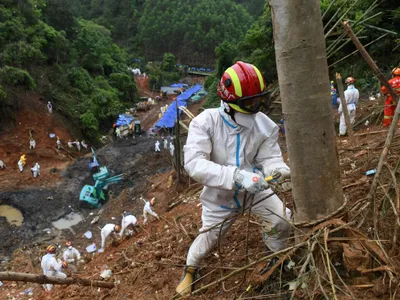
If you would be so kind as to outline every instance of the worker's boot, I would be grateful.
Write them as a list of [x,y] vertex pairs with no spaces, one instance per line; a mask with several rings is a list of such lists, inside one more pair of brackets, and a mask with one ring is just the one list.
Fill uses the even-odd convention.
[[176,289],[176,292],[182,296],[183,296],[191,294],[193,287],[193,283],[195,279],[195,275],[197,271],[197,269],[195,268],[186,266],[184,269],[184,272],[180,281]]

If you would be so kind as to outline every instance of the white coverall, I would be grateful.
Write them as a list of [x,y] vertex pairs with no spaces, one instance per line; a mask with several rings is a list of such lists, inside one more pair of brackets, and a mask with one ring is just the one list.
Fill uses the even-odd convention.
[[35,140],[31,139],[30,142],[30,150],[35,149],[36,144]]
[[23,172],[23,164],[21,160],[18,161],[18,166],[21,173]]
[[157,140],[155,144],[155,152],[160,152],[160,142]]
[[75,143],[78,151],[80,152],[81,148],[80,142],[77,140],[76,139]]
[[40,176],[40,166],[37,162],[33,168],[31,168],[31,170],[34,178],[36,178],[39,174]]
[[72,263],[77,262],[80,260],[81,256],[78,250],[75,248],[71,246],[64,251],[63,256],[63,260],[67,262],[68,263]]
[[[344,93],[345,99],[346,99],[347,107],[349,113],[350,121],[351,124],[354,124],[355,119],[356,107],[357,102],[358,104],[359,97],[359,93],[358,89],[355,88],[353,84],[352,84],[347,87],[347,89]],[[339,114],[340,112],[340,117],[339,134],[341,135],[345,135],[347,130],[345,120],[343,108],[341,102],[338,109]]]
[[144,223],[142,224],[146,224],[148,220],[148,216],[149,214],[157,218],[158,218],[158,214],[153,211],[152,209],[149,201],[146,201],[145,205],[143,209],[143,211]]
[[67,143],[69,148],[72,148],[73,147],[73,143],[75,143],[70,141]]
[[174,146],[172,142],[170,142],[170,153],[172,157],[174,154]]
[[60,149],[61,147],[61,143],[60,139],[57,139],[56,146],[57,144],[57,149]]
[[81,142],[81,144],[86,150],[88,147],[88,143],[87,145],[83,139]]
[[[191,121],[187,141],[184,147],[185,169],[192,178],[205,186],[200,196],[200,200],[202,204],[202,226],[200,233],[190,247],[187,258],[187,266],[197,266],[212,251],[218,240],[220,226],[204,233],[201,233],[216,224],[221,222],[226,218],[239,212],[243,209],[244,190],[239,190],[234,181],[234,174],[237,169],[252,172],[256,169],[261,170],[267,176],[279,169],[289,170],[283,159],[278,143],[279,127],[263,113],[258,113],[253,115],[235,114],[236,124],[222,108],[216,109],[207,109]],[[281,218],[290,217],[290,210],[286,209],[286,216],[283,216],[283,204],[278,196],[274,195],[252,207],[251,212],[262,219],[264,241],[269,249],[276,252],[284,248],[290,233],[290,225]],[[254,203],[272,193],[270,189],[255,194]],[[226,233],[235,220],[235,217],[225,223],[222,234]]]
[[0,160],[0,167],[1,169],[5,169],[6,167],[6,166],[2,160]]
[[49,101],[47,105],[47,106],[49,113],[52,113],[52,105]]
[[[42,269],[44,275],[49,276],[56,277],[62,279],[66,278],[67,276],[65,273],[61,272],[62,266],[61,262],[57,261],[55,257],[55,254],[50,254],[48,253],[42,257],[41,264]],[[53,288],[53,284],[46,284],[44,285],[46,290],[49,291]]]
[[137,218],[135,216],[131,215],[126,215],[128,216],[124,216],[121,223],[121,228],[120,237],[122,237],[125,230],[125,229],[131,225],[134,226],[137,224]]
[[114,240],[118,238],[117,235],[114,230],[115,226],[114,224],[107,224],[102,228],[101,233],[101,238],[102,240],[101,245],[101,249],[105,250],[104,249],[106,244],[106,240],[111,234]]
[[164,147],[164,149],[165,151],[168,147],[168,140],[166,139],[165,138],[163,143]]

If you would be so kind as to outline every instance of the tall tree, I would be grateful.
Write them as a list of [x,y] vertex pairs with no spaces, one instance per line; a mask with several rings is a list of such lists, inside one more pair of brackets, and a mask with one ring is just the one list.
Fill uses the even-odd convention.
[[292,175],[293,191],[296,207],[295,217],[297,221],[311,221],[328,215],[338,209],[343,204],[343,196],[340,173],[332,111],[330,102],[328,69],[325,48],[325,42],[321,17],[319,0],[298,1],[284,0],[270,0],[274,33],[276,61],[285,122],[289,158]]

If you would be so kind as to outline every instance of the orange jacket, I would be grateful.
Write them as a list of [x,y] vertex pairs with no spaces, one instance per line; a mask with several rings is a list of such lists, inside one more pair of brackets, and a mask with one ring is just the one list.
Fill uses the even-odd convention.
[[[389,83],[398,95],[400,95],[400,76],[396,76],[394,77],[388,81]],[[386,87],[384,86],[382,86],[381,91],[385,96],[389,96],[389,94]]]

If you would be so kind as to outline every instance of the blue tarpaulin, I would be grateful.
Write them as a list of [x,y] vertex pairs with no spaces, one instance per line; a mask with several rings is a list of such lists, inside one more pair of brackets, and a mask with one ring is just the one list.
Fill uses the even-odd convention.
[[[170,128],[174,127],[174,126],[176,119],[176,102],[178,101],[178,106],[187,106],[187,102],[193,94],[197,93],[198,91],[202,89],[202,85],[198,84],[191,88],[190,88],[184,92],[176,98],[177,101],[172,102],[171,104],[161,118],[156,124],[155,127],[157,127],[162,128],[160,127]],[[183,113],[181,112],[183,111],[179,110],[179,114]]]
[[129,125],[133,119],[133,117],[128,117],[124,115],[120,114],[116,122],[116,126],[127,125]]
[[187,87],[188,85],[187,84],[179,83],[173,83],[175,84],[171,84],[170,87],[179,88]]

